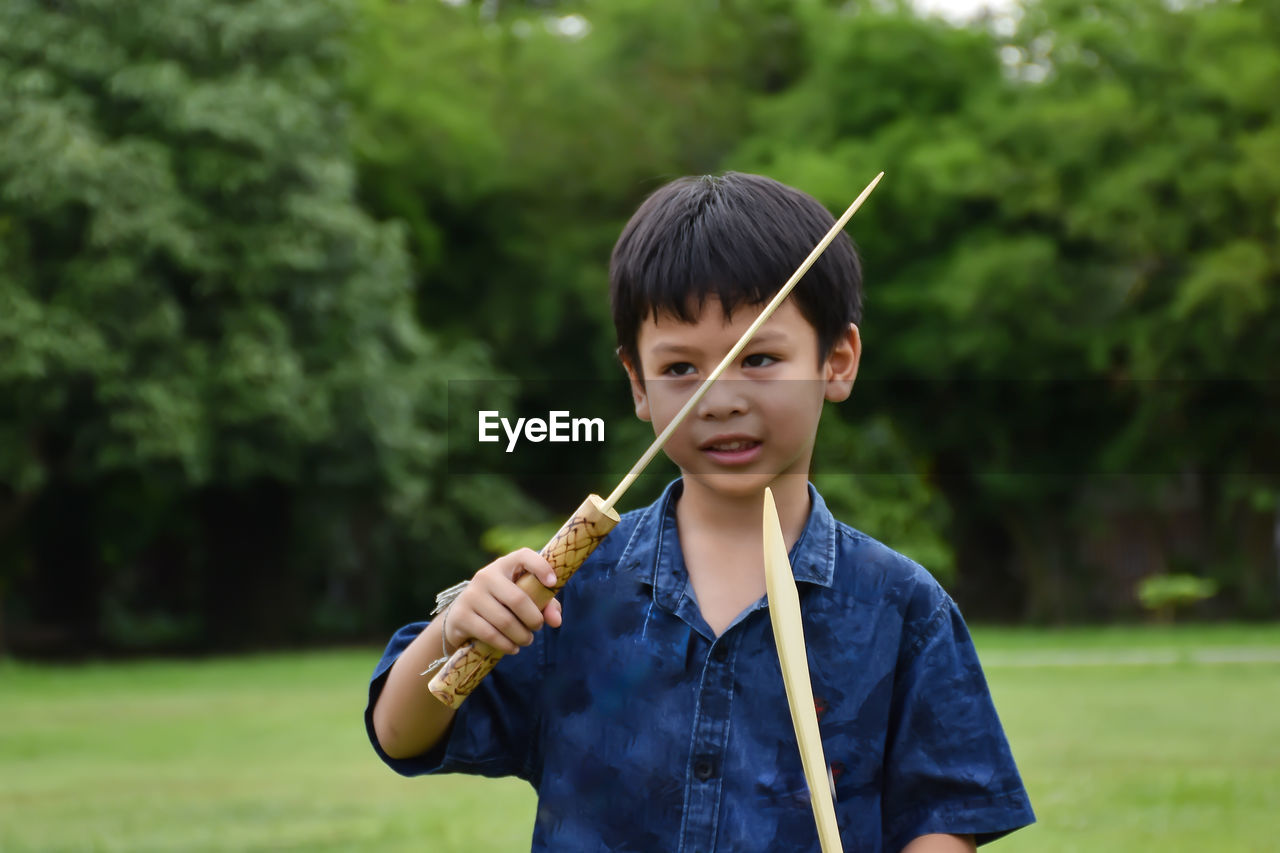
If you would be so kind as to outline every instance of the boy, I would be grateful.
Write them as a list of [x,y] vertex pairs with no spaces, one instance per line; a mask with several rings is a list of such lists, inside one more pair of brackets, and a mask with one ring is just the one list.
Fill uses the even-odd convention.
[[[834,519],[807,478],[822,405],[849,397],[860,359],[860,268],[852,242],[841,234],[664,448],[683,473],[651,507],[626,513],[561,594],[540,612],[512,580],[527,571],[553,584],[551,568],[531,549],[508,554],[482,569],[439,620],[406,626],[393,638],[372,679],[365,726],[379,755],[401,774],[454,772],[522,776],[539,792],[534,850],[732,851],[817,849],[817,837],[766,610],[761,524],[763,488],[772,487],[801,596],[813,687],[845,850],[965,851],[1035,820],[963,622],[952,600],[921,567]],[[614,323],[637,414],[660,431],[832,224],[830,213],[810,197],[765,177],[733,174],[677,180],[652,194],[626,226],[614,250],[610,274]],[[455,714],[430,696],[423,670],[473,636],[509,654]]]

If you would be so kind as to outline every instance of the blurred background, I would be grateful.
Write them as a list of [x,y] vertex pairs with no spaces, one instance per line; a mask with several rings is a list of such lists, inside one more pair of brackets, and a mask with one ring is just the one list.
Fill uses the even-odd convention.
[[[435,593],[515,545],[538,546],[589,491],[606,492],[651,438],[618,383],[608,441],[556,476],[461,473],[445,428],[459,388],[511,388],[486,404],[527,413],[567,407],[555,380],[611,382],[619,377],[607,300],[607,257],[620,228],[646,194],[677,175],[735,170],[764,173],[808,192],[838,213],[880,169],[887,178],[849,228],[865,259],[865,362],[852,400],[826,415],[814,477],[838,516],[922,562],[943,581],[972,621],[1052,630],[987,634],[997,656],[1075,625],[1236,623],[1224,636],[1276,663],[1280,581],[1280,9],[1274,1],[1142,0],[910,3],[891,0],[481,0],[9,0],[0,6],[0,652],[10,684],[56,684],[58,671],[12,662],[256,651],[373,643],[429,611]],[[673,474],[660,466],[627,496],[623,510],[644,505]],[[354,682],[377,652],[365,644]],[[1280,780],[1274,749],[1264,778]]]
[[[879,169],[889,177],[851,227],[866,264],[863,384],[822,430],[816,478],[843,519],[915,557],[945,580],[972,619],[1055,623],[1143,618],[1142,582],[1172,576],[1193,616],[1273,618],[1280,607],[1280,251],[1280,6],[1147,0],[954,6],[948,19],[896,3],[762,2],[177,2],[103,2],[5,4],[0,33],[0,648],[31,655],[252,648],[375,637],[427,610],[435,592],[487,562],[486,531],[558,522],[588,493],[613,487],[591,471],[625,470],[651,433],[633,420],[620,382],[609,440],[560,477],[450,476],[444,431],[450,379],[617,379],[607,301],[607,257],[621,226],[645,194],[679,174],[759,171],[809,192],[838,212]],[[542,413],[571,403],[545,380],[510,408]],[[671,473],[661,468],[626,503],[641,507]]]

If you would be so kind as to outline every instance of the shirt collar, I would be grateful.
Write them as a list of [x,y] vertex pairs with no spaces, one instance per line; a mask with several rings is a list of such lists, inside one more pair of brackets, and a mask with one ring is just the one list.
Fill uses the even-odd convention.
[[[678,478],[668,485],[659,499],[644,509],[617,564],[616,573],[634,572],[654,588],[656,599],[673,608],[685,590],[687,575],[678,536],[675,511],[676,501],[684,489],[682,480]],[[789,553],[794,579],[830,588],[834,582],[836,523],[825,502],[811,482],[808,488],[811,504],[810,512],[802,533]]]

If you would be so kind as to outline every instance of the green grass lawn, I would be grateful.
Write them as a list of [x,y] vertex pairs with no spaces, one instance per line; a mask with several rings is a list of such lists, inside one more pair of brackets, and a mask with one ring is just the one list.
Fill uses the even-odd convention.
[[[456,777],[404,780],[382,766],[367,746],[360,721],[366,678],[378,652],[373,649],[190,662],[154,662],[58,667],[0,664],[0,851],[121,850],[224,850],[527,851],[534,803],[525,783]],[[1274,848],[1280,802],[1280,626],[1167,630],[974,631],[997,703],[1041,821],[993,847],[1005,851],[1256,850]]]

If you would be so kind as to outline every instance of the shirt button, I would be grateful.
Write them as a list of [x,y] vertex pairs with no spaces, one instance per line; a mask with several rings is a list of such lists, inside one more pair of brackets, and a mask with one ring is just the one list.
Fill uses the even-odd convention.
[[694,763],[693,770],[695,778],[699,781],[704,782],[710,779],[714,774],[714,764],[709,758],[699,758]]
[[723,663],[727,661],[729,656],[729,650],[727,644],[721,643],[714,648],[712,652],[712,659],[718,663]]

